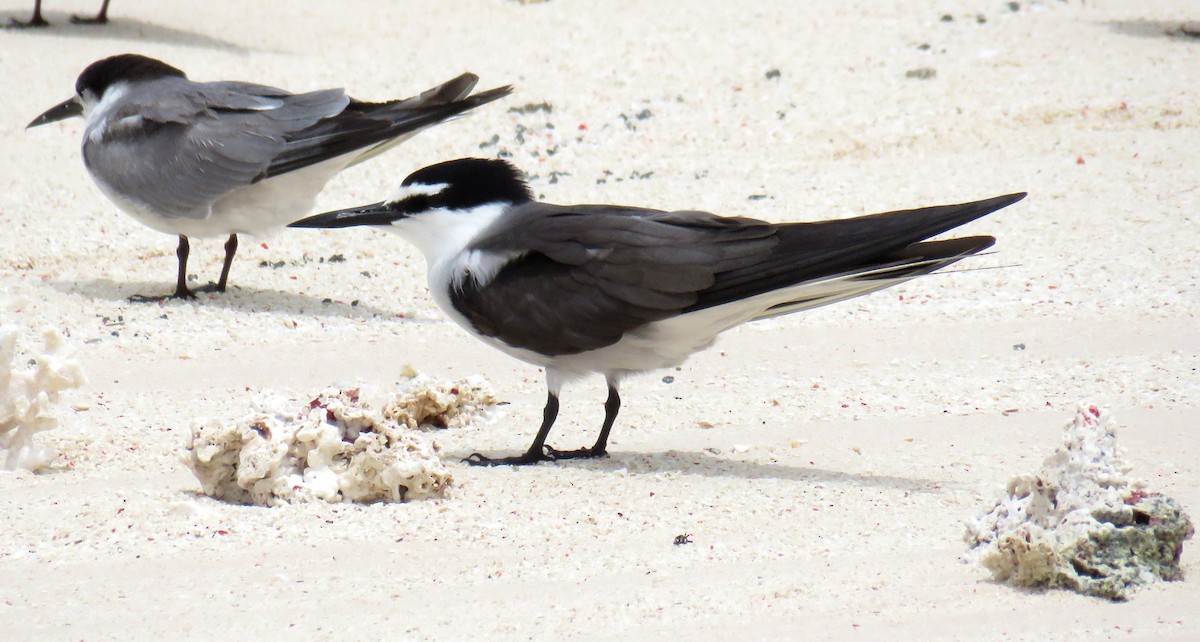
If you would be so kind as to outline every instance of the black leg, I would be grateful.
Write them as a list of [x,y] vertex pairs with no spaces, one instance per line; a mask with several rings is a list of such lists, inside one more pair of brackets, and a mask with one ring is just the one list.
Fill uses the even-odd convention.
[[217,283],[210,283],[196,288],[193,292],[225,292],[233,259],[238,247],[238,240],[236,234],[231,234],[224,245],[225,255],[223,266],[219,279]]
[[545,446],[545,441],[558,413],[559,407],[559,401],[556,394],[549,392],[544,412],[543,422],[533,442],[527,452],[519,456],[500,458],[489,458],[479,453],[474,453],[462,461],[477,466],[524,465],[536,464],[541,461],[551,461],[555,458],[548,455],[546,451],[551,449]]
[[110,0],[103,0],[101,8],[98,14],[93,18],[82,17],[77,15],[72,15],[71,22],[75,24],[107,24],[107,11]]
[[621,403],[618,391],[616,387],[610,384],[608,391],[608,397],[605,403],[605,420],[600,434],[597,441],[592,448],[595,457],[606,456],[606,447],[608,438],[620,408]]
[[620,397],[617,389],[610,381],[608,389],[608,397],[605,403],[605,419],[599,436],[593,447],[569,451],[561,451],[547,447],[548,454],[554,459],[599,458],[607,456],[606,447],[608,438],[620,408]]
[[178,270],[177,273],[177,286],[173,296],[176,298],[195,298],[195,295],[191,292],[186,283],[187,271],[187,264],[190,252],[190,246],[188,238],[179,234],[179,243],[177,247]]
[[220,277],[216,287],[216,292],[225,292],[229,274],[234,256],[238,247],[238,240],[236,234],[231,234],[224,246],[225,252],[225,259]]
[[187,236],[179,235],[179,242],[176,252],[178,262],[177,285],[174,294],[153,296],[143,295],[134,295],[129,298],[130,302],[160,302],[169,298],[188,299],[194,299],[195,295],[188,287],[186,283],[187,263],[190,251],[190,245]]
[[6,28],[48,27],[49,23],[43,18],[41,11],[41,0],[35,0],[34,13],[29,21],[25,22],[20,21],[14,18],[10,18]]

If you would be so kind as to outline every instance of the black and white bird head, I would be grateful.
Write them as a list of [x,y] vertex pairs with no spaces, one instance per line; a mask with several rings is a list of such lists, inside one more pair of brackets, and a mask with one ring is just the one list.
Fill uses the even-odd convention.
[[520,170],[504,160],[475,158],[465,158],[448,161],[422,168],[406,177],[397,191],[388,200],[363,206],[319,214],[290,224],[289,227],[310,228],[338,228],[358,226],[376,226],[398,234],[416,245],[432,263],[438,258],[461,249],[468,240],[512,208],[532,201],[532,193]]
[[385,201],[358,207],[324,213],[292,223],[289,227],[318,228],[336,228],[358,226],[389,226],[404,220],[418,218],[431,213],[443,212],[453,215],[470,216],[481,208],[510,207],[531,201],[532,194],[521,172],[508,162],[496,159],[466,158],[448,161],[422,168],[406,177],[392,197]]
[[106,100],[111,101],[129,89],[135,83],[171,78],[187,79],[184,72],[161,61],[137,54],[120,54],[96,61],[83,70],[77,79],[74,96],[45,111],[27,125],[27,129],[79,116],[86,119],[100,103]]
[[521,171],[506,161],[497,159],[463,158],[444,162],[420,169],[406,177],[395,194],[385,203],[391,209],[413,215],[437,209],[465,212],[497,204],[517,205],[532,200],[532,194]]

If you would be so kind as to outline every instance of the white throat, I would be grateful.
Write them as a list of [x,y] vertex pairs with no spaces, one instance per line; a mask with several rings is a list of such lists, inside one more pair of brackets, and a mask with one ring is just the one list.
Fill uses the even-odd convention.
[[460,287],[468,278],[485,286],[507,262],[513,259],[516,255],[504,255],[470,248],[471,244],[512,207],[506,203],[496,203],[467,210],[434,209],[394,222],[389,230],[401,236],[418,248],[427,260],[427,279],[430,295],[448,317],[472,334],[477,334],[470,323],[455,308],[451,299],[451,292]]
[[[107,122],[117,109],[123,98],[129,91],[130,87],[127,82],[121,81],[108,86],[101,97],[95,101],[81,97],[82,114],[86,122],[85,129],[85,135],[98,143],[111,124]],[[140,123],[140,116],[132,115],[125,117],[137,119]],[[117,122],[111,125],[118,126]]]
[[448,285],[457,286],[468,274],[481,283],[488,282],[510,257],[468,248],[470,244],[511,208],[508,203],[494,203],[466,210],[433,209],[395,222],[389,229],[417,247],[426,258],[431,290]]

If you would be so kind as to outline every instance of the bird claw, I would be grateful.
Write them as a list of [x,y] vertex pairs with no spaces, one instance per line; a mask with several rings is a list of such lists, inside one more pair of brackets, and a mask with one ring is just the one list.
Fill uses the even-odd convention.
[[137,294],[129,296],[128,301],[132,303],[161,303],[168,300],[178,299],[181,300],[191,300],[196,298],[195,294],[191,289],[186,289],[182,291],[178,290],[172,294],[162,295],[145,295]]
[[178,287],[174,293],[167,295],[133,295],[128,299],[130,302],[139,303],[161,302],[173,299],[189,300],[196,299],[196,293],[222,293],[227,290],[219,284],[210,282],[208,284],[194,288],[183,287],[182,289]]
[[496,458],[491,458],[475,452],[461,461],[473,466],[515,466],[530,465],[545,461],[554,461],[574,459],[589,459],[608,458],[607,450],[597,450],[593,447],[566,451],[557,449],[545,444],[540,453],[534,454],[527,452],[519,456]]
[[532,465],[544,461],[554,461],[553,457],[546,453],[539,453],[531,456],[528,452],[519,456],[496,458],[492,458],[485,456],[480,453],[474,453],[463,459],[462,462],[474,466],[486,466],[490,467],[499,466],[517,466]]
[[95,16],[97,17],[87,17],[76,15],[71,15],[70,20],[71,24],[86,25],[101,25],[109,23],[107,17]]
[[546,455],[553,460],[584,459],[592,459],[607,458],[608,456],[606,449],[584,448],[566,451],[558,450],[550,446],[545,446]]
[[226,289],[222,284],[209,282],[208,284],[194,288],[191,292],[209,293],[213,292],[218,293],[222,293],[226,291]]
[[17,29],[34,28],[49,27],[51,23],[39,17],[28,21],[22,21],[15,18],[10,18],[8,23],[3,27],[7,29]]

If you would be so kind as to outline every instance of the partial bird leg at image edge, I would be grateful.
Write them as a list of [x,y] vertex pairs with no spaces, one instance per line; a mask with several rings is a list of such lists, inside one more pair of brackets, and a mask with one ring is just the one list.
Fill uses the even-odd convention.
[[[41,0],[35,0],[34,12],[28,21],[21,21],[11,17],[5,27],[15,29],[49,27],[50,23],[44,19],[41,9]],[[70,19],[71,24],[86,25],[103,25],[108,23],[107,12],[110,0],[103,0],[102,5],[96,16],[92,17],[84,17],[73,14]]]

